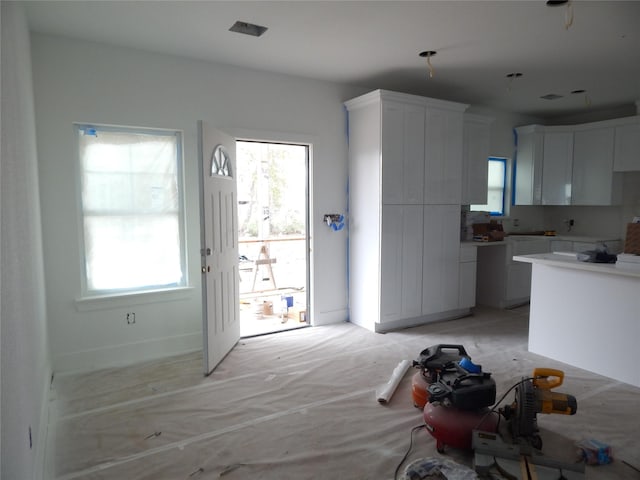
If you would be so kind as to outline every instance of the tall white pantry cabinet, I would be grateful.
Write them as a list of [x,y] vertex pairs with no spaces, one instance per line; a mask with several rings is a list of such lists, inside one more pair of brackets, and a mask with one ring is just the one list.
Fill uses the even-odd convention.
[[350,321],[363,327],[379,332],[462,315],[470,310],[460,302],[460,215],[463,147],[463,115],[468,105],[382,90],[377,90],[346,102],[349,120],[349,285]]

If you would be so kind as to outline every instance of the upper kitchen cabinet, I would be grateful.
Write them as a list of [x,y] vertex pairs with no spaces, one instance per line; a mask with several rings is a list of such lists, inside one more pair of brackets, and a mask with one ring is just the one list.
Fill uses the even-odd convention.
[[479,115],[464,113],[464,132],[463,151],[461,203],[466,205],[475,204],[483,205],[487,203],[488,160],[490,149],[490,131],[493,118]]
[[574,138],[573,132],[555,128],[552,130],[546,130],[544,134],[543,141],[542,194],[542,205],[570,205],[572,197],[572,173]]
[[569,126],[547,126],[533,125],[516,128],[518,142],[515,175],[515,205],[591,205],[606,206],[619,204],[621,199],[621,175],[615,172],[640,170],[640,117],[623,118]]
[[571,205],[615,205],[620,203],[621,197],[621,177],[613,172],[614,150],[614,126],[603,126],[599,123],[595,126],[577,127],[574,133],[574,143],[572,189]]
[[426,111],[425,143],[424,204],[461,204],[462,198],[463,117],[463,113],[466,105],[456,104],[429,99]]
[[616,125],[615,130],[614,164],[613,168],[615,172],[640,171],[640,116],[635,116],[621,119],[624,124]]
[[381,111],[382,119],[381,135],[382,167],[382,204],[422,204],[424,185],[424,150],[425,106],[390,100],[382,101]]
[[544,133],[544,127],[537,125],[531,125],[516,128],[517,144],[517,152],[515,166],[515,188],[514,203],[517,205],[542,205],[542,176]]

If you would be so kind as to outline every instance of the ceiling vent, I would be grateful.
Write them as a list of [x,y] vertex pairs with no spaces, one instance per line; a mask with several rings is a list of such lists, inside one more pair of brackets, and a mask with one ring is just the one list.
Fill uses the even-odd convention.
[[546,95],[539,97],[546,100],[555,100],[563,97],[562,95],[552,94],[546,94]]
[[268,28],[266,27],[241,21],[236,21],[233,26],[229,29],[230,31],[244,34],[252,36],[259,37],[266,32]]

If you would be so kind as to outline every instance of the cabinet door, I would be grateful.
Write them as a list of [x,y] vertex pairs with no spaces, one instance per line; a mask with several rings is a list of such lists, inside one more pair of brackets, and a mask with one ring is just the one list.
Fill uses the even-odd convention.
[[573,242],[565,240],[552,240],[550,244],[550,252],[573,252]]
[[477,247],[465,245],[460,247],[459,284],[459,292],[458,307],[462,309],[467,308],[471,308],[475,306],[476,290]]
[[487,203],[488,160],[490,145],[490,119],[478,119],[474,116],[465,115],[464,122],[464,131],[462,177],[462,198],[461,203],[466,205],[473,204],[478,204],[483,205]]
[[424,140],[425,108],[421,106],[385,100],[382,105],[382,203],[387,204],[422,204],[424,179]]
[[514,201],[515,205],[540,205],[542,201],[542,165],[543,143],[543,136],[542,132],[536,130],[537,126],[529,126],[516,129],[517,135],[517,153],[515,165],[515,192]]
[[476,262],[461,262],[459,266],[459,281],[460,285],[459,290],[459,296],[458,307],[462,309],[467,308],[471,308],[475,306],[476,288]]
[[615,130],[614,169],[615,172],[636,171],[640,171],[640,123],[617,126]]
[[422,313],[425,315],[458,309],[459,291],[459,249],[460,209],[459,205],[424,205],[424,231],[422,295]]
[[525,302],[529,299],[531,290],[531,264],[525,263],[515,263],[507,267],[506,299],[505,306],[508,307],[520,302]]
[[544,136],[542,183],[542,203],[545,205],[567,205],[571,204],[572,192],[572,170],[573,148],[573,133],[569,132],[546,132]]
[[424,204],[461,204],[461,191],[463,127],[463,113],[450,111],[432,107],[428,107],[426,113],[425,138],[424,200]]
[[572,205],[611,205],[613,201],[613,165],[614,131],[613,127],[602,128],[576,131],[574,135],[574,167],[572,185]]
[[410,318],[420,316],[422,303],[422,259],[423,207],[419,205],[384,205],[382,211],[381,286],[381,304],[380,308],[381,322]]

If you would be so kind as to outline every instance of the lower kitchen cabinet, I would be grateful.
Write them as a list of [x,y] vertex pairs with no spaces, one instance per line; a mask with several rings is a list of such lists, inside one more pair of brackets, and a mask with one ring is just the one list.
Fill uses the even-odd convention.
[[617,254],[622,252],[622,240],[618,239],[584,240],[580,241],[564,240],[557,240],[551,240],[550,249],[551,252],[573,252],[577,253],[596,249],[603,244],[607,247],[608,252],[612,254]]
[[422,266],[423,244],[423,205],[382,205],[383,216],[381,238],[380,314],[380,321],[385,322],[420,316],[422,309],[422,291],[423,275]]
[[424,242],[422,267],[423,273],[422,300],[422,315],[427,315],[456,310],[458,309],[459,285],[460,209],[459,205],[424,205]]
[[461,245],[460,250],[459,277],[459,288],[458,307],[463,309],[474,307],[476,302],[476,285],[477,251],[477,247],[473,245]]
[[550,244],[549,239],[544,237],[532,238],[510,238],[506,240],[478,248],[477,265],[477,273],[476,304],[501,308],[510,308],[527,303],[530,297],[531,281],[531,265],[513,261],[513,255],[524,255],[549,252]]

